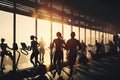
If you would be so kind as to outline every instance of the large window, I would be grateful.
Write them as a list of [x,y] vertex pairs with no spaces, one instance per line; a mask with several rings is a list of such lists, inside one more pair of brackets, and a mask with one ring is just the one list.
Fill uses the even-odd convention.
[[[71,31],[71,26],[66,24],[64,24],[64,38],[65,42],[72,37],[70,37]],[[66,56],[66,51],[64,51],[64,61],[67,61]]]
[[71,27],[70,25],[64,24],[64,38],[65,42],[69,39],[70,39]]
[[84,43],[85,41],[85,29],[84,28],[80,28],[80,42],[82,39]]
[[52,25],[53,23],[52,28],[52,37],[53,39],[57,38],[56,34],[57,32],[61,32],[62,35],[62,24],[60,23],[53,22]]
[[[49,52],[50,54],[49,46],[52,39],[53,42],[53,39],[57,38],[56,35],[57,32],[61,32],[61,34],[63,29],[64,36],[62,33],[62,36],[66,43],[66,41],[72,37],[70,37],[71,31],[74,31],[76,34],[75,38],[78,39],[79,39],[80,36],[80,41],[82,40],[87,43],[85,44],[90,44],[92,42],[91,44],[93,45],[95,45],[95,39],[99,41],[98,42],[102,40],[103,39],[105,43],[109,42],[107,41],[108,39],[112,40],[113,35],[101,32],[96,31],[96,32],[93,30],[91,30],[91,34],[90,36],[90,31],[89,29],[81,28],[74,26],[73,25],[71,29],[71,25],[64,24],[62,29],[62,23],[52,22],[52,28],[50,27],[51,25],[50,21],[43,20],[39,19],[37,19],[37,31],[38,43],[41,39],[42,38],[45,42],[46,43],[45,50],[44,63],[46,64],[50,64],[50,57]],[[21,42],[25,42],[27,46],[30,46],[31,42],[30,37],[31,35],[35,35],[36,27],[35,18],[30,17],[16,14],[16,41],[18,45],[18,51],[20,51],[21,46]],[[8,43],[8,46],[13,47],[13,22],[14,16],[13,18],[13,13],[3,12],[5,11],[0,11],[0,39],[3,38],[5,38],[5,43]],[[27,51],[30,53],[28,55],[20,54],[21,55],[18,63],[18,69],[21,69],[31,67],[33,66],[30,61],[30,59],[31,51]],[[5,56],[5,60],[4,62],[6,70],[7,71],[12,70],[12,62],[9,57]],[[64,61],[66,61],[66,54],[65,54],[64,55]],[[18,60],[18,53],[16,53],[16,57]],[[79,30],[80,28],[80,32],[79,34]],[[90,37],[91,37],[93,38],[90,39]],[[91,41],[89,40],[93,40]],[[12,50],[11,52],[13,52]],[[64,50],[64,54],[65,52]],[[1,56],[0,58],[1,60]]]
[[39,42],[42,38],[45,43],[45,49],[44,62],[46,64],[50,64],[50,51],[48,47],[50,46],[50,35],[51,37],[50,33],[50,29],[51,31],[50,26],[50,21],[49,21],[38,19],[38,29],[37,30],[38,34],[37,32],[38,38],[38,40]]
[[86,45],[90,44],[90,30],[88,29],[86,29]]
[[[16,41],[18,45],[19,48],[21,48],[21,47],[20,43],[23,42],[25,42],[27,46],[30,46],[31,41],[30,38],[31,35],[35,35],[35,19],[30,17],[20,15],[16,15]],[[25,55],[21,54],[21,55],[18,66],[19,69],[29,67],[33,66],[32,65],[30,62],[30,58],[31,52],[30,50],[28,55]]]
[[0,39],[3,38],[5,38],[5,42],[8,43],[9,46],[12,47],[13,39],[13,14],[11,13],[6,12],[2,11],[0,11]]
[[100,41],[99,36],[99,32],[97,30],[96,33],[96,39],[99,43]]
[[106,43],[108,43],[108,33],[106,33]]
[[73,26],[73,33],[74,31],[76,35],[75,38],[79,40],[79,27]]
[[93,42],[90,44],[95,45],[95,31],[93,30],[91,31],[92,35],[91,33],[92,37],[91,41],[92,40],[91,42]]
[[108,43],[108,33],[104,33],[104,37],[105,39],[104,40],[105,44]]
[[[5,43],[7,43],[9,47],[13,48],[12,47],[13,43],[13,14],[11,13],[6,12],[2,11],[0,11],[0,41],[1,41],[1,38],[4,38],[5,39]],[[8,70],[12,70],[12,63],[11,59],[7,56],[5,56],[4,63],[6,70],[5,68],[5,72],[10,71]],[[1,61],[1,56],[0,59]],[[12,50],[11,52],[13,52]],[[1,50],[0,49],[0,51],[1,51]],[[1,42],[0,42],[0,43],[1,43]]]
[[45,40],[46,46],[44,47],[49,47],[50,43],[50,35],[51,37],[50,33],[50,29],[51,31],[50,26],[50,21],[49,21],[38,19],[38,30],[37,28],[38,41],[42,40],[40,39],[43,38],[44,42]]
[[111,34],[109,34],[109,40],[113,41],[113,35]]
[[104,39],[104,44],[106,44],[106,33],[102,34],[104,35],[103,41]]
[[[102,41],[102,40],[104,41],[104,35],[103,35],[103,32],[100,32],[100,41]],[[103,42],[103,43],[105,43]]]

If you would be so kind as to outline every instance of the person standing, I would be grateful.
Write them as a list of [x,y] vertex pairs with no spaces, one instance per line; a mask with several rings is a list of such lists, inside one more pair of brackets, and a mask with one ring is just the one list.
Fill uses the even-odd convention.
[[5,40],[6,39],[2,38],[1,39],[0,47],[2,51],[1,52],[1,66],[0,64],[1,71],[3,67],[4,57],[5,55],[9,56],[12,61],[13,61],[13,57],[10,51],[7,50],[7,48],[13,50],[13,49],[9,47],[5,42],[4,44]]
[[53,50],[54,44],[52,43],[50,43],[50,65],[54,64],[53,63],[53,53],[54,51]]
[[44,61],[45,48],[44,48],[46,44],[45,43],[43,40],[43,38],[41,38],[41,41],[39,43],[40,47],[39,51],[40,57],[40,62],[43,63]]
[[[31,38],[31,43],[30,50],[32,50],[32,53],[30,57],[30,60],[34,67],[34,68],[37,67],[37,63],[40,64],[38,60],[38,56],[39,52],[38,49],[39,43],[37,41],[37,37],[36,37],[32,35],[31,34],[30,40]],[[35,62],[34,63],[33,58],[35,58]]]
[[86,56],[86,50],[87,46],[86,45],[83,41],[83,39],[81,43],[80,42],[81,46],[81,51],[84,56]]
[[67,52],[68,64],[70,68],[70,71],[69,80],[72,78],[73,68],[74,63],[75,64],[78,50],[82,49],[81,48],[80,41],[76,39],[75,38],[75,32],[71,32],[71,39],[68,40],[66,45],[67,47]]
[[53,76],[54,77],[55,77],[55,73],[58,72],[59,76],[61,75],[61,71],[63,60],[63,48],[67,47],[66,46],[66,45],[62,37],[60,32],[57,32],[56,34],[57,38],[53,40],[53,45],[55,49],[54,60],[53,64],[55,67],[56,71]]
[[84,63],[82,64],[86,65],[88,61],[88,58],[86,56],[87,52],[86,51],[87,46],[83,41],[83,39],[81,43],[80,42],[81,46],[81,54],[79,54],[79,63]]
[[96,52],[96,54],[100,54],[100,50],[101,46],[99,42],[96,40],[95,40]]

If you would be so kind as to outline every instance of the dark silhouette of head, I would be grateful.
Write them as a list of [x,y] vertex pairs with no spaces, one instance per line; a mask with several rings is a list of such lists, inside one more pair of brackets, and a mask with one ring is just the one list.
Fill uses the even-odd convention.
[[2,44],[5,40],[4,38],[1,38],[1,39]]
[[75,36],[75,32],[71,32],[71,38],[74,38]]
[[97,43],[97,40],[94,41]]
[[32,34],[30,37],[31,40],[34,40],[34,36]]
[[57,32],[56,36],[59,37],[61,37],[61,33],[59,32]]
[[80,41],[83,42],[83,41],[84,40]]

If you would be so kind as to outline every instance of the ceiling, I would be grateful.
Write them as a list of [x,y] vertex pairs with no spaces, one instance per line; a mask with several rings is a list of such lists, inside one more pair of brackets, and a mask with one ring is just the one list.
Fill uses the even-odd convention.
[[105,21],[115,24],[115,25],[119,25],[120,27],[120,4],[119,0],[60,0],[64,2],[62,3],[64,3],[71,6],[75,8],[77,8],[84,12],[88,13],[93,16],[103,20],[104,21]]
[[[104,20],[106,24],[107,22],[111,24],[111,23],[115,25],[114,29],[118,31],[116,32],[119,32],[120,34],[120,12],[119,8],[120,10],[120,4],[119,6],[120,2],[117,0],[109,0],[111,1],[107,0],[43,0],[43,4],[44,2],[46,3],[50,1],[58,1],[58,3],[62,3],[71,7],[74,9],[74,8],[79,10],[80,11],[85,13],[86,14],[87,12],[87,16],[89,16],[97,18],[99,20],[100,18],[103,22]],[[32,11],[34,14],[35,10],[34,8],[37,6],[35,1],[37,0],[19,0],[18,1],[19,4],[17,6],[18,11],[16,11],[20,14],[28,15],[31,16]],[[1,3],[2,6],[0,6],[0,9],[10,11],[14,11],[12,5],[13,7],[12,3],[13,4],[11,1],[15,2],[13,1],[15,0],[3,0],[0,2],[3,2],[3,6]],[[42,2],[42,0],[38,0],[40,2]],[[46,6],[45,4],[44,6]]]

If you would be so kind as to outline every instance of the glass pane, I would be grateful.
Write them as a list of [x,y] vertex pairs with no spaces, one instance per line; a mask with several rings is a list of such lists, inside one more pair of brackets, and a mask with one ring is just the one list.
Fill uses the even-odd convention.
[[86,45],[90,44],[90,30],[88,29],[86,29]]
[[106,43],[108,43],[108,33],[106,33]]
[[[3,38],[5,38],[5,42],[8,43],[9,46],[12,47],[13,39],[13,15],[14,14],[10,13],[4,11],[0,11],[0,39]],[[7,18],[7,19],[6,20],[6,18]]]
[[95,31],[93,29],[91,33],[93,34],[91,34],[92,36],[92,41],[91,41],[93,46],[94,44],[95,46]]
[[[66,24],[64,24],[64,38],[65,42],[72,37],[70,37],[71,31],[71,26]],[[67,61],[66,55],[66,51],[64,51],[64,61]]]
[[[51,31],[50,26],[50,21],[49,21],[38,19],[38,32],[37,30],[38,34],[38,41],[42,40],[40,39],[42,38],[45,43],[45,51],[44,60],[44,64],[47,64],[45,65],[50,64],[50,54],[49,56],[50,52],[50,51],[48,47],[50,46],[50,35],[51,37],[50,33],[50,29]],[[39,57],[39,59],[40,59],[40,58]]]
[[53,23],[52,30],[52,37],[53,39],[52,40],[58,37],[56,35],[57,32],[61,32],[62,35],[62,24],[60,23],[53,22],[52,25]]
[[113,40],[113,34],[111,34],[111,40]]
[[106,33],[104,33],[105,39],[105,44],[108,43],[108,34]]
[[51,31],[50,26],[50,21],[49,21],[38,19],[38,28],[37,33],[38,31],[37,36],[38,34],[38,39],[39,41],[42,37],[45,42],[46,44],[46,47],[49,47],[50,43],[50,29]]
[[100,32],[96,31],[96,39],[99,43],[100,42],[99,39],[99,33]]
[[106,43],[106,33],[104,33],[104,39],[103,37],[104,43],[105,45]]
[[[5,40],[5,43],[7,43],[9,47],[13,48],[12,47],[13,43],[13,14],[11,13],[6,12],[2,11],[0,11],[0,41],[1,39],[2,38],[6,39]],[[10,70],[12,70],[12,63],[11,59],[7,56],[5,56],[4,61],[3,63],[6,69],[3,71],[8,72]],[[1,56],[0,58],[0,64],[1,62]],[[12,52],[11,49],[10,51]],[[1,52],[1,48],[0,50]],[[0,43],[1,43],[2,42],[0,42]]]
[[113,35],[111,34],[109,34],[109,40],[113,41]]
[[71,30],[71,26],[66,24],[64,24],[64,39],[66,42],[69,38],[70,39]]
[[[25,42],[27,46],[30,46],[31,43],[30,36],[35,34],[35,19],[30,17],[19,15],[15,16],[17,17],[16,22],[17,27],[16,30],[17,33],[16,34],[17,38],[16,36],[17,40],[16,38],[18,46],[20,49],[21,47],[20,43],[23,42]],[[19,61],[18,68],[21,69],[29,67],[33,66],[32,65],[30,62],[30,58],[31,52],[30,50],[28,55],[23,55],[22,53]]]
[[80,39],[82,42],[82,39],[84,43],[85,41],[85,29],[84,28],[80,28]]
[[[103,34],[103,32],[100,32],[100,41],[102,41],[104,37]],[[103,41],[103,43],[104,43],[104,42]]]
[[75,26],[73,26],[73,33],[74,31],[76,35],[75,38],[79,40],[79,34],[78,36],[79,30],[79,28]]

